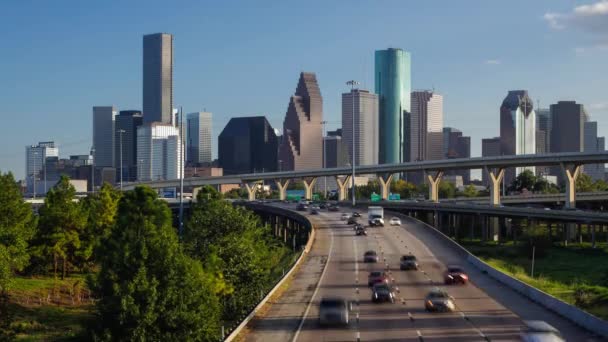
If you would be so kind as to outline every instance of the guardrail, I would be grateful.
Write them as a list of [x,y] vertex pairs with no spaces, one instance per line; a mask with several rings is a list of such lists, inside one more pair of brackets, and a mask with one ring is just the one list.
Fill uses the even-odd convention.
[[316,234],[314,226],[305,216],[293,211],[277,207],[273,207],[250,203],[244,202],[240,202],[236,205],[242,205],[255,211],[262,211],[277,215],[284,216],[297,221],[306,226],[310,229],[310,233],[308,236],[308,240],[295,263],[291,266],[290,270],[281,277],[273,287],[251,311],[235,329],[231,331],[227,337],[223,340],[228,342],[233,341],[242,331],[250,321],[254,318],[256,314],[268,301],[278,289],[282,286],[304,259],[305,256],[309,253],[315,238],[315,234]]
[[434,235],[445,241],[470,263],[482,272],[508,287],[551,311],[584,328],[603,337],[608,338],[608,322],[578,308],[521,281],[501,271],[494,268],[477,257],[455,241],[436,228],[419,220],[411,218],[423,224],[423,226],[429,228]]

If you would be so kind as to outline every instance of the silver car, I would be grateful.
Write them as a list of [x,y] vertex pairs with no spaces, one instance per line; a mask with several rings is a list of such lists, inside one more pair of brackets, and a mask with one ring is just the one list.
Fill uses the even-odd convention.
[[349,314],[352,309],[352,303],[342,298],[335,297],[337,298],[322,298],[320,303],[319,310],[319,324],[323,326],[332,325],[349,325]]
[[565,341],[560,332],[555,328],[546,322],[537,320],[527,320],[523,322],[525,327],[522,331],[521,336],[521,340],[527,342],[560,342]]
[[451,312],[455,310],[454,298],[445,291],[438,288],[433,288],[425,298],[425,310],[432,312]]
[[417,258],[413,255],[405,255],[401,257],[400,262],[400,270],[418,270],[419,265],[417,261]]

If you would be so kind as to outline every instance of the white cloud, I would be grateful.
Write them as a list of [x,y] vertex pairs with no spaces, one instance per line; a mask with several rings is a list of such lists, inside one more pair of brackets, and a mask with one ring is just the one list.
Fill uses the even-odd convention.
[[489,59],[484,62],[487,65],[497,65],[501,64],[501,61],[497,59]]
[[552,29],[561,30],[561,29],[572,28],[578,29],[596,34],[601,41],[608,41],[608,0],[601,0],[594,3],[574,7],[571,12],[565,13],[548,12],[542,17]]
[[597,102],[599,103],[594,103],[588,106],[590,110],[592,110],[603,111],[608,110],[608,102]]

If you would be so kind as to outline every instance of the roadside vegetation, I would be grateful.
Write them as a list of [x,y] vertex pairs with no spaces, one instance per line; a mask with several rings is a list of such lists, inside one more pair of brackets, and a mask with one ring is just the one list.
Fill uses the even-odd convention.
[[220,338],[222,325],[228,330],[243,318],[293,262],[298,251],[288,248],[250,211],[234,207],[212,188],[208,187],[199,192],[198,203],[192,207],[190,218],[186,221],[183,239],[178,238],[169,207],[150,188],[140,187],[122,194],[105,184],[97,193],[75,202],[75,191],[65,176],[51,189],[37,213],[23,199],[13,175],[0,173],[0,341],[52,341],[111,340],[216,341]]

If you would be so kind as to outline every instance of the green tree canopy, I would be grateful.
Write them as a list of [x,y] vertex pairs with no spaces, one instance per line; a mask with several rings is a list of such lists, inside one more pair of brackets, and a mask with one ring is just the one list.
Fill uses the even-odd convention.
[[576,191],[579,192],[591,192],[596,191],[596,188],[594,183],[592,179],[589,175],[582,173],[581,173],[576,180]]
[[513,181],[509,186],[509,190],[521,192],[525,189],[529,191],[534,191],[534,187],[537,181],[537,178],[531,170],[525,170],[519,174]]
[[466,186],[465,186],[462,193],[464,197],[468,197],[470,198],[479,196],[479,192],[475,187],[475,186],[470,184]]
[[185,255],[179,243],[175,230],[171,225],[171,213],[166,203],[158,199],[152,188],[138,187],[132,191],[126,192],[120,200],[115,228],[101,245],[99,257],[100,271],[90,284],[99,299],[96,306],[98,318],[93,329],[94,335],[100,340],[160,341],[210,341],[219,339],[219,320],[220,308],[217,296],[223,286],[221,281],[203,270],[201,264]]
[[75,188],[70,184],[68,176],[62,176],[58,183],[47,193],[44,204],[39,211],[40,219],[38,231],[32,243],[37,262],[42,266],[46,266],[53,265],[54,274],[57,275],[58,263],[61,262],[62,266],[62,279],[67,275],[69,266],[72,266],[81,248],[81,236],[84,230],[86,223],[86,216],[79,203],[75,201]]
[[442,198],[451,198],[455,197],[456,189],[455,185],[453,183],[445,181],[440,181],[439,186],[439,197]]
[[19,187],[11,173],[4,174],[0,173],[0,295],[7,292],[10,286],[14,272],[23,270],[29,261],[28,242],[33,236],[36,226],[36,220],[30,205],[24,202]]
[[393,182],[391,186],[391,191],[400,195],[402,199],[411,198],[412,198],[418,195],[418,190],[415,184],[406,181],[401,179],[398,180]]

